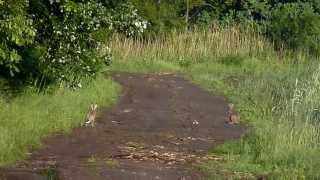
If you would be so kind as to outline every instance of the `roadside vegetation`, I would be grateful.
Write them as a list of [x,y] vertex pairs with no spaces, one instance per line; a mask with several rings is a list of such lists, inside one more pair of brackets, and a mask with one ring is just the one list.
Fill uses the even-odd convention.
[[28,1],[22,0],[12,1],[0,0],[0,166],[8,165],[28,156],[28,152],[41,146],[41,139],[53,133],[68,132],[72,128],[80,125],[89,104],[95,102],[102,106],[109,106],[115,101],[119,87],[110,79],[105,77],[106,71],[157,72],[173,72],[180,73],[209,91],[226,96],[229,102],[234,103],[241,116],[241,124],[248,126],[248,132],[241,140],[227,143],[209,152],[223,158],[223,161],[213,161],[200,165],[199,168],[214,178],[227,176],[231,178],[249,178],[266,176],[272,179],[320,179],[320,157],[320,131],[319,127],[320,109],[320,4],[318,0],[268,0],[264,1],[248,0],[243,1],[231,0],[222,1],[204,0],[178,0],[174,2],[167,0],[158,1],[150,0],[145,1],[131,0],[116,1],[85,0],[45,1],[33,0]]
[[304,52],[293,52],[289,50],[275,51],[273,44],[258,34],[250,30],[232,26],[203,32],[174,33],[162,38],[154,40],[134,40],[115,36],[111,44],[117,64],[111,68],[127,71],[141,72],[141,68],[146,72],[160,71],[177,71],[204,88],[217,94],[225,95],[230,103],[234,103],[241,116],[241,124],[248,126],[248,132],[241,140],[227,143],[211,151],[212,155],[217,155],[223,157],[224,161],[214,161],[203,164],[199,167],[214,179],[220,177],[241,178],[245,177],[250,178],[266,176],[272,179],[315,179],[319,178],[320,159],[317,155],[320,149],[319,142],[320,137],[319,124],[319,86],[320,72],[319,59]]
[[128,36],[137,36],[146,30],[146,21],[136,13],[136,9],[131,3],[101,2],[92,0],[82,1],[64,1],[20,0],[14,1],[0,0],[0,166],[5,166],[27,157],[29,152],[41,146],[41,140],[51,134],[68,132],[74,127],[80,126],[90,105],[95,102],[101,107],[110,106],[116,99],[119,88],[106,74],[105,69],[111,62],[110,48],[102,46],[108,39],[108,34],[115,32],[122,33]]
[[8,101],[1,99],[0,104],[1,108],[0,113],[0,166],[10,165],[20,159],[28,157],[28,152],[40,147],[41,147],[41,140],[51,134],[60,133],[68,133],[72,128],[81,126],[84,121],[84,116],[87,111],[91,103],[95,103],[99,104],[99,107],[109,107],[116,101],[119,89],[119,86],[110,79],[100,75],[94,82],[84,82],[85,88],[76,91],[66,88],[54,87],[46,92],[38,93],[33,89],[26,90],[18,96]]

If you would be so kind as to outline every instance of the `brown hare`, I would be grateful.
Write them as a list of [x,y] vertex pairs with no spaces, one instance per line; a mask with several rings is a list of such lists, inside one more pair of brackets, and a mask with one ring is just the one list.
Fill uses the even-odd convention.
[[91,125],[93,127],[95,126],[95,122],[97,111],[98,105],[96,104],[91,104],[90,108],[87,114],[86,113],[85,125],[88,126],[86,125]]
[[228,124],[239,124],[240,122],[240,115],[234,111],[234,104],[229,104],[228,107],[229,107],[227,116],[227,120],[226,120]]

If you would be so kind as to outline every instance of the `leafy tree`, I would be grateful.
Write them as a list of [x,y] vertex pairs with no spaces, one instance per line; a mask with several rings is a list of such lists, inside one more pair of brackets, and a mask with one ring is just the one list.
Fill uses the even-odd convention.
[[183,15],[182,17],[180,13],[181,11],[181,2],[179,1],[163,0],[147,0],[143,1],[137,0],[131,0],[131,1],[139,11],[144,18],[147,19],[150,24],[149,32],[152,33],[168,32],[174,29],[183,29],[184,27],[184,20]]
[[94,77],[105,64],[110,64],[110,49],[104,47],[108,34],[115,31],[132,36],[141,35],[147,27],[147,22],[139,15],[134,7],[124,1],[104,0],[51,0],[47,1],[37,0],[18,0],[14,1],[8,0],[0,0],[0,76],[13,81],[29,82],[38,86],[43,86],[50,83],[63,83],[70,87],[81,87],[80,81],[84,77]]
[[272,39],[278,44],[283,43],[294,49],[305,49],[315,54],[320,54],[320,15],[316,13],[312,5],[307,3],[297,2],[299,3],[280,4],[272,10],[271,14],[271,18],[268,30],[268,32]]
[[4,75],[9,75],[14,76],[15,73],[19,72],[18,64],[21,62],[22,58],[19,52],[19,49],[24,46],[27,46],[33,43],[36,34],[36,30],[33,26],[33,21],[27,13],[28,3],[24,0],[17,0],[15,1],[0,1],[0,73]]
[[109,14],[110,19],[108,27],[114,31],[115,32],[120,32],[125,34],[130,37],[142,35],[147,28],[148,24],[148,21],[147,21],[138,14],[138,10],[130,3],[125,3],[120,5],[113,10],[111,10],[111,14]]
[[190,11],[194,9],[203,5],[204,5],[204,2],[206,1],[202,0],[183,0],[186,2],[184,2],[185,19],[186,30],[188,30],[189,24],[190,15]]

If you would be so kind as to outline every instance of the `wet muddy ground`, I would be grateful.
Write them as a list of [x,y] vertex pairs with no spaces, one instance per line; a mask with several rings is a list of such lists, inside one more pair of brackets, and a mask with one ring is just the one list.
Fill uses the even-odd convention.
[[70,135],[56,135],[45,140],[43,149],[33,152],[28,160],[18,163],[17,167],[0,171],[0,179],[17,180],[26,180],[49,179],[45,176],[49,174],[60,180],[184,180],[192,180],[205,179],[205,175],[193,168],[193,164],[213,158],[205,156],[209,149],[229,140],[239,138],[244,132],[244,128],[240,126],[227,124],[225,120],[228,107],[225,99],[220,96],[214,96],[180,77],[173,74],[152,74],[114,73],[113,78],[122,85],[122,93],[117,104],[111,108],[100,110],[95,127],[82,127],[74,129]]

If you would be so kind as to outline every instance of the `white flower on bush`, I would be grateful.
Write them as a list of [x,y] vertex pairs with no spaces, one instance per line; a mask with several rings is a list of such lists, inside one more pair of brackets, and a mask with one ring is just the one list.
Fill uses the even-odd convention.
[[111,48],[108,46],[106,46],[106,49],[107,53],[111,53]]
[[[111,64],[111,51],[109,47],[105,48],[101,43],[100,46],[97,40],[93,38],[93,32],[99,30],[103,26],[108,25],[109,28],[115,26],[111,18],[106,15],[107,11],[102,4],[97,4],[94,0],[88,2],[80,1],[76,3],[77,11],[73,11],[68,5],[68,1],[62,1],[59,11],[63,12],[63,21],[53,25],[53,32],[50,44],[43,58],[44,63],[47,72],[53,75],[53,77],[57,77],[58,81],[64,81],[68,86],[76,89],[81,87],[81,77],[85,77],[94,76],[104,64]],[[141,19],[137,21],[133,18],[127,15],[126,17],[128,21],[125,26],[121,26],[124,32],[127,26],[135,33],[140,32],[140,26],[143,26]],[[132,28],[134,22],[138,22],[138,27]],[[123,20],[119,20],[116,26],[119,27]],[[56,3],[58,0],[50,0],[50,3]],[[104,48],[100,51],[99,47]],[[100,52],[104,52],[101,55]],[[76,73],[77,77],[74,76]]]
[[60,31],[56,31],[54,32],[58,35],[62,35],[62,32]]
[[143,21],[143,29],[147,29],[148,21]]
[[70,38],[71,42],[75,41],[76,39],[77,38],[73,35],[71,35]]
[[134,23],[136,27],[140,27],[141,23],[140,22],[136,22]]
[[138,36],[142,34],[147,28],[148,22],[145,20],[140,16],[139,16],[137,8],[136,10],[133,5],[129,3],[130,4],[124,4],[120,6],[114,10],[114,13],[109,14],[109,18],[108,23],[109,29],[119,32],[123,32],[124,33],[128,36]]

